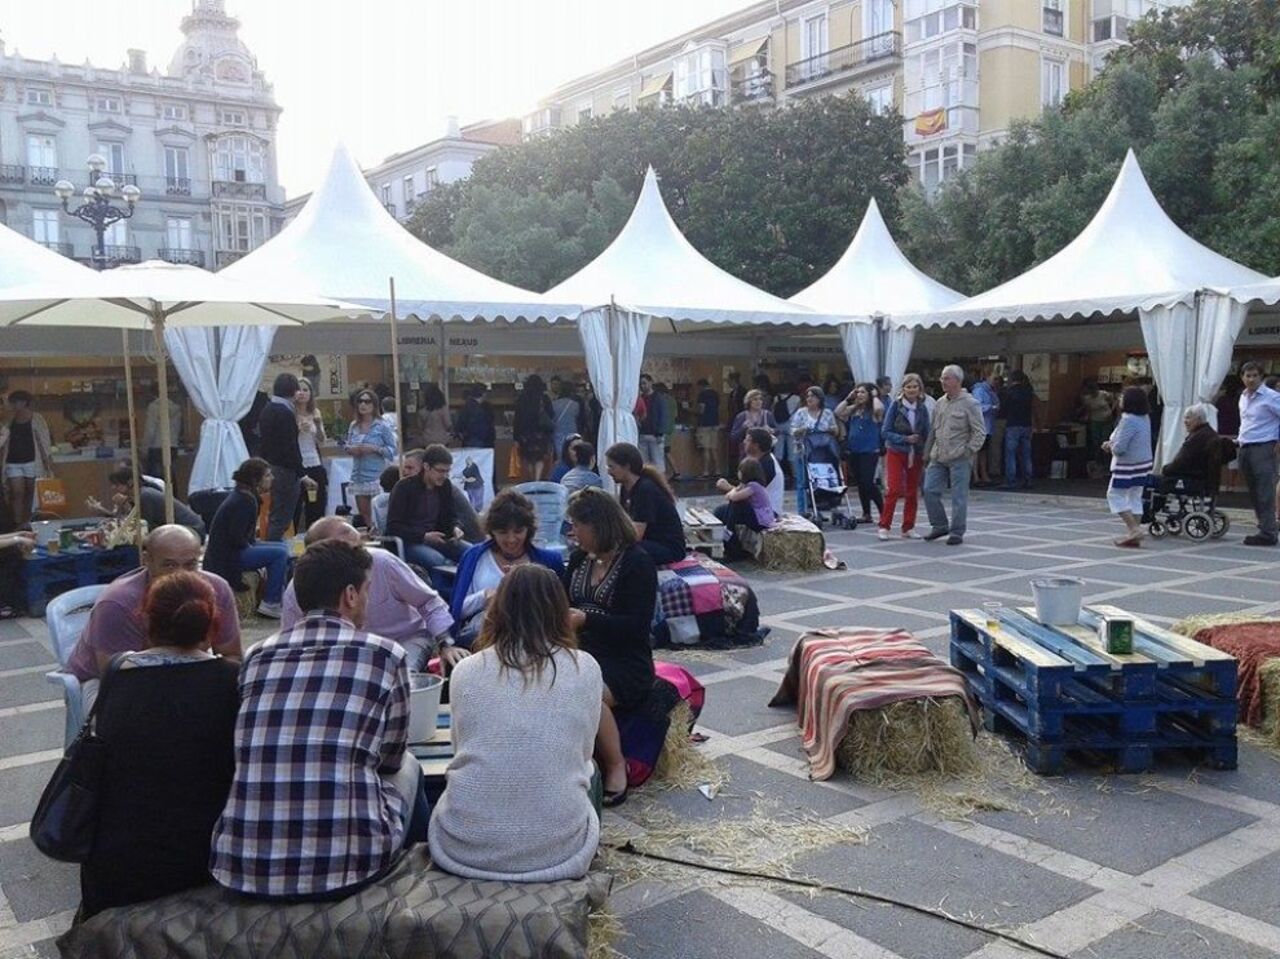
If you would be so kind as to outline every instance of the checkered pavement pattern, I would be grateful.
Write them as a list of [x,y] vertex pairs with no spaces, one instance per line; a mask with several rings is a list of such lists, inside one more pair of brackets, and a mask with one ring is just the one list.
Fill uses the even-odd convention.
[[[1082,577],[1087,601],[1111,603],[1164,626],[1192,613],[1237,612],[1280,615],[1280,550],[1242,547],[1243,517],[1223,541],[1195,543],[1175,537],[1127,551],[1110,545],[1121,530],[1101,501],[973,491],[964,545],[876,539],[873,529],[828,532],[829,544],[848,569],[805,574],[763,574],[744,566],[771,634],[765,646],[719,653],[661,654],[685,665],[707,686],[707,706],[698,726],[712,738],[702,747],[731,773],[728,785],[711,802],[695,791],[673,790],[652,797],[681,818],[711,821],[749,816],[763,797],[784,812],[869,831],[868,843],[805,852],[791,865],[795,873],[916,903],[1004,929],[1072,959],[1203,959],[1280,957],[1280,757],[1243,742],[1236,772],[1173,766],[1141,776],[1106,776],[1086,769],[1046,779],[1025,810],[978,812],[963,822],[942,818],[912,793],[871,788],[841,775],[822,783],[809,782],[793,713],[767,707],[795,638],[814,626],[902,627],[944,657],[948,642],[947,611],[991,601],[1030,605],[1030,578],[1048,571]],[[971,930],[888,906],[747,883],[642,881],[615,889],[610,903],[626,930],[616,949],[634,959],[751,955],[885,959],[1020,959],[1029,953]],[[52,660],[42,620],[0,622],[0,958],[57,955],[51,940],[69,925],[78,897],[76,869],[43,859],[25,838],[30,811],[60,752],[63,706],[42,676]],[[605,813],[610,830],[635,831],[631,803]]]

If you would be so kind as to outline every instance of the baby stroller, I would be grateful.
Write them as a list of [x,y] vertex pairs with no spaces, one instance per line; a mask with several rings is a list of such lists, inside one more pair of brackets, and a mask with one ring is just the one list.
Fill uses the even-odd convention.
[[1226,514],[1216,509],[1216,490],[1209,490],[1203,481],[1191,477],[1152,477],[1151,482],[1144,489],[1142,522],[1147,524],[1149,533],[1156,539],[1169,535],[1178,535],[1185,531],[1188,537],[1194,540],[1223,537],[1229,529],[1229,519]]
[[[858,524],[848,498],[848,487],[841,482],[839,469],[840,451],[836,438],[828,433],[810,432],[804,435],[801,455],[803,478],[809,502],[808,518],[820,528],[827,522],[838,527],[853,530]],[[824,511],[829,511],[829,517],[823,515]]]

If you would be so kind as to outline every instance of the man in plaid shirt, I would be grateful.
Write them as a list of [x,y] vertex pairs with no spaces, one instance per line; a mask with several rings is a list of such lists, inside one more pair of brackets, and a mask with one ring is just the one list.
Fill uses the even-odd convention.
[[241,704],[235,731],[236,771],[226,806],[214,829],[210,869],[215,879],[229,889],[255,896],[288,899],[340,898],[382,875],[406,843],[424,841],[429,814],[420,767],[406,748],[410,685],[405,652],[397,643],[362,631],[372,559],[362,547],[331,540],[314,545],[296,562],[294,591],[305,616],[296,625],[267,639],[247,654],[240,676]]

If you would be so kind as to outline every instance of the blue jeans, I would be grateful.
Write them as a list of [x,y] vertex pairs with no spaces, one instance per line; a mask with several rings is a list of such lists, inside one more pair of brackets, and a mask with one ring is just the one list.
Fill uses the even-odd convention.
[[1019,463],[1022,469],[1022,481],[1025,485],[1030,483],[1033,475],[1032,470],[1031,441],[1032,428],[1028,426],[1007,426],[1004,435],[1004,465],[1005,473],[1004,482],[1006,487],[1012,487],[1017,484]]
[[267,574],[264,601],[275,604],[281,603],[286,582],[290,553],[289,546],[283,542],[273,541],[262,541],[244,548],[240,554],[240,565],[243,570],[255,570],[266,568]]
[[[931,463],[926,467],[923,492],[926,508],[932,530],[936,532],[947,530],[954,535],[963,536],[966,528],[967,502],[972,466],[969,456],[950,463]],[[949,523],[941,496],[950,484],[952,515]]]
[[471,544],[459,540],[443,543],[438,547],[430,546],[424,543],[413,544],[405,543],[405,561],[429,570],[452,563],[456,563]]

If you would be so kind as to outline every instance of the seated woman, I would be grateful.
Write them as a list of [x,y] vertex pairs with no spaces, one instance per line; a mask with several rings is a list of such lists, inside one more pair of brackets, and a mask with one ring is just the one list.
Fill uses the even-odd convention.
[[556,449],[558,454],[559,458],[549,477],[549,481],[558,483],[562,482],[563,478],[575,465],[571,456],[571,450],[573,445],[582,439],[581,435],[577,433],[570,433]]
[[220,576],[239,593],[248,589],[241,576],[244,571],[266,568],[267,576],[264,598],[257,608],[259,615],[279,619],[290,557],[289,548],[285,543],[277,541],[257,542],[256,535],[261,499],[271,488],[272,478],[269,464],[261,458],[253,457],[243,462],[232,475],[236,487],[220,505],[211,522],[204,557],[203,568]]
[[657,592],[657,571],[653,561],[638,541],[635,527],[618,502],[602,490],[585,488],[572,496],[567,514],[578,546],[571,556],[564,579],[580,648],[597,660],[604,679],[603,702],[595,754],[603,773],[604,806],[617,806],[626,799],[627,771],[613,710],[629,711],[641,707],[652,692],[655,677],[650,638]]
[[622,505],[634,523],[639,545],[659,566],[679,561],[687,554],[683,526],[675,505],[675,497],[661,471],[654,467],[645,465],[639,449],[631,443],[616,443],[606,451],[606,468],[611,478],[619,484],[619,494]]
[[459,646],[470,648],[481,629],[485,613],[506,574],[518,567],[530,564],[542,565],[560,576],[565,566],[557,553],[533,546],[533,541],[537,528],[536,510],[529,499],[513,489],[505,489],[494,497],[484,517],[484,532],[487,538],[466,551],[459,562],[451,599],[451,612],[454,622],[454,636]]
[[151,581],[143,607],[149,648],[124,654],[104,681],[96,707],[96,730],[107,744],[93,848],[81,867],[82,919],[105,909],[145,901],[209,883],[210,834],[226,800],[234,771],[233,733],[238,711],[238,663],[218,658],[209,651],[218,628],[215,591],[201,574],[181,571]]
[[763,470],[759,461],[746,457],[739,463],[739,484],[725,492],[726,502],[714,510],[714,514],[724,524],[727,531],[726,551],[729,555],[739,557],[743,555],[742,547],[736,533],[736,527],[741,526],[757,531],[773,528],[777,518],[764,482]]
[[590,797],[593,746],[600,726],[604,689],[600,667],[592,657],[577,650],[566,597],[557,577],[547,570],[527,563],[501,581],[472,654],[457,665],[451,679],[455,756],[448,769],[447,786],[431,815],[428,839],[433,864],[456,875],[481,880],[540,882],[581,878],[587,871],[598,844],[599,822]]
[[558,481],[572,492],[587,487],[602,488],[602,480],[596,469],[595,449],[593,445],[583,440],[574,441],[567,452],[573,467]]

